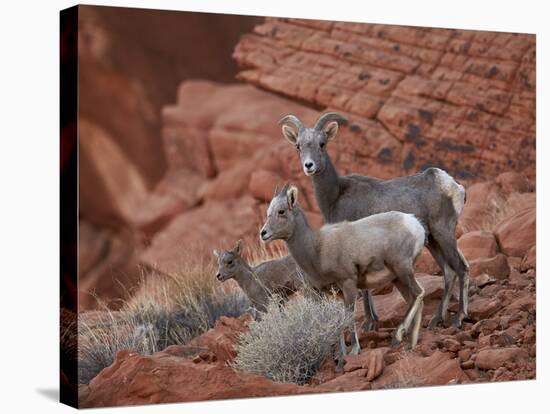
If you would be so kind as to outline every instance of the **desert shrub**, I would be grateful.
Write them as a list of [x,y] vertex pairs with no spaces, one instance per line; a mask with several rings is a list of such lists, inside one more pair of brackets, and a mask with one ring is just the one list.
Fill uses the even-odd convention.
[[243,292],[239,289],[228,289],[215,280],[213,267],[206,264],[198,264],[184,269],[176,274],[168,276],[152,275],[142,281],[140,289],[123,305],[120,311],[112,311],[104,305],[100,305],[101,311],[79,318],[79,383],[87,383],[103,369],[113,363],[117,351],[125,349],[147,355],[160,351],[171,345],[184,344],[214,326],[216,320],[222,316],[237,317],[249,309],[250,304]]
[[341,333],[352,324],[353,316],[343,305],[343,303],[334,297],[320,297],[313,295],[299,296],[281,308],[276,298],[271,301],[267,312],[260,321],[254,321],[249,326],[249,330],[241,335],[237,347],[237,356],[232,366],[240,370],[260,374],[278,382],[289,382],[302,384],[314,375],[324,360],[333,356]]
[[144,354],[150,354],[156,351],[156,345],[158,333],[152,324],[132,326],[130,320],[125,319],[126,315],[122,312],[115,313],[105,309],[93,323],[80,319],[79,324],[79,332],[80,340],[78,354],[78,379],[80,384],[86,384],[104,368],[109,366],[113,363],[115,355],[119,350],[126,349]]

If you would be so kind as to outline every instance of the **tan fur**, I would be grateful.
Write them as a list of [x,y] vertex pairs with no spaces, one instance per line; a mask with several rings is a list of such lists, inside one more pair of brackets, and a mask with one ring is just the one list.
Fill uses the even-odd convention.
[[[281,239],[285,241],[294,260],[303,272],[306,279],[315,289],[324,290],[334,287],[338,288],[342,293],[346,307],[353,311],[359,290],[370,286],[377,287],[392,282],[396,285],[410,306],[404,321],[398,326],[394,336],[394,344],[400,343],[405,332],[412,326],[417,330],[411,334],[411,348],[416,345],[424,293],[414,276],[414,263],[423,250],[425,239],[425,229],[414,215],[393,211],[373,215],[351,222],[346,221],[334,224],[327,224],[317,231],[310,227],[303,211],[298,205],[298,191],[296,187],[287,185],[272,200],[267,211],[267,219],[260,232],[260,238],[264,241]],[[356,327],[354,327],[352,338],[352,353],[359,353],[360,347]],[[343,367],[343,355],[345,355],[345,342],[342,337],[340,341],[341,356],[338,363],[339,368]]]
[[[353,222],[344,222],[326,225],[321,228],[316,236],[320,255],[319,273],[331,275],[327,278],[327,284],[331,278],[348,278],[347,272],[355,273],[355,266],[364,267],[365,272],[357,282],[359,286],[374,287],[380,287],[392,281],[395,277],[390,269],[384,265],[384,258],[399,257],[400,252],[396,250],[401,243],[401,239],[413,237],[417,239],[414,249],[416,255],[423,250],[424,230],[421,224],[411,216],[403,213],[391,212],[367,217]],[[411,217],[416,224],[416,228],[411,228],[409,221]],[[346,274],[340,272],[342,268],[346,270]]]

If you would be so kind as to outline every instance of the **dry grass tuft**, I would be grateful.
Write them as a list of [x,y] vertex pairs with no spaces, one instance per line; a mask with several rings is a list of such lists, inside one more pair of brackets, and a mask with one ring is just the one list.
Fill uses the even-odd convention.
[[252,322],[249,326],[249,331],[241,335],[237,348],[237,356],[233,364],[235,368],[265,376],[275,381],[302,384],[312,377],[325,359],[333,357],[341,332],[352,324],[353,316],[336,297],[323,297],[308,295],[298,297],[288,303],[282,308],[278,306],[277,298],[273,298],[266,313],[260,321]]
[[125,302],[120,311],[113,311],[101,304],[101,311],[79,317],[79,383],[87,383],[103,369],[113,363],[116,352],[125,349],[147,355],[160,351],[170,345],[185,344],[194,337],[210,329],[221,316],[236,317],[247,311],[250,306],[249,301],[241,290],[224,288],[214,277],[214,268],[212,263],[199,263],[183,267],[177,274],[167,275],[153,274],[143,280],[139,289],[131,299]]

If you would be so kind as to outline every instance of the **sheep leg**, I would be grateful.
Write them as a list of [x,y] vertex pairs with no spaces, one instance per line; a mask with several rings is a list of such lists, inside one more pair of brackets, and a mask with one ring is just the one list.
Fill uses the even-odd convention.
[[456,327],[461,327],[463,320],[468,318],[469,282],[469,265],[462,252],[457,247],[457,251],[459,256],[459,262],[458,266],[461,271],[459,274],[460,289],[459,306],[459,311],[453,323]]
[[444,291],[438,308],[429,323],[428,327],[431,329],[435,328],[439,323],[446,323],[448,316],[448,307],[452,293],[452,289],[455,283],[456,278],[456,274],[446,263],[443,268],[444,270]]
[[[469,270],[469,266],[463,254],[458,248],[454,233],[454,231],[451,235],[447,229],[441,229],[441,231],[432,231],[433,236],[437,243],[449,267],[458,275],[460,288],[459,303],[459,310],[453,323],[454,326],[459,327],[462,325],[462,321],[468,317],[467,307],[468,309]],[[452,289],[452,284],[447,288]]]
[[411,349],[415,347],[418,341],[418,338],[421,325],[422,317],[422,313],[424,305],[423,301],[422,301],[416,312],[413,323],[412,330],[411,329],[410,343]]
[[453,287],[455,282],[456,274],[448,265],[438,244],[431,236],[430,241],[427,247],[430,252],[443,273],[444,281],[444,293],[437,309],[429,323],[427,328],[432,329],[441,323],[445,322],[447,318],[447,311]]
[[422,287],[414,277],[414,273],[411,267],[408,271],[397,273],[400,281],[402,283],[404,290],[408,291],[407,295],[412,299],[404,320],[401,322],[396,330],[392,339],[392,346],[396,346],[400,344],[403,338],[403,336],[410,328],[413,321],[420,309],[420,316],[423,304],[424,291]]
[[353,328],[351,344],[352,348],[350,352],[351,355],[358,355],[360,352],[360,345],[358,337],[356,322],[354,320],[353,324]]
[[345,334],[346,333],[342,332],[339,339],[339,349],[337,357],[336,372],[343,372],[345,361],[346,349]]
[[[344,297],[344,303],[347,309],[351,311],[354,316],[355,312],[355,303],[357,296],[357,288],[354,280],[349,280],[344,283],[341,290]],[[360,346],[357,331],[357,327],[355,321],[353,323],[353,329],[351,343],[352,348],[349,354],[355,355],[359,354],[360,350]]]
[[405,301],[407,303],[408,307],[412,306],[413,298],[411,294],[411,292],[407,285],[403,283],[399,280],[398,279],[394,281],[395,288],[396,287]]
[[[407,311],[408,313],[413,305],[414,298],[413,300],[413,298],[410,290],[407,285],[403,283],[398,279],[397,278],[394,282],[395,287],[396,287],[407,304],[408,308],[407,307]],[[392,346],[397,346],[399,342],[393,343],[393,337],[392,340]]]
[[368,289],[362,290],[364,311],[365,317],[365,321],[362,328],[366,331],[376,330],[377,325],[378,317],[375,311],[373,301],[372,295]]
[[[422,301],[416,312],[412,323],[412,327],[409,329],[410,333],[410,344],[412,350],[417,343],[422,320],[422,312],[424,305],[423,301]],[[414,300],[408,287],[401,283],[398,280],[395,284],[398,289],[408,304],[411,305]]]

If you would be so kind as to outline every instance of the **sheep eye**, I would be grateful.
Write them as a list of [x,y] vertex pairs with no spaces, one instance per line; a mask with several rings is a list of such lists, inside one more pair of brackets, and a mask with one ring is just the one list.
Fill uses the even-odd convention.
[[325,144],[326,143],[322,142],[321,141],[320,146],[321,149],[324,148]]
[[233,260],[229,260],[231,261],[228,261],[228,265],[232,265],[233,264]]
[[285,211],[283,210],[279,210],[278,213],[280,216],[284,215]]
[[300,145],[298,144],[296,144],[296,149],[299,150],[300,150]]

